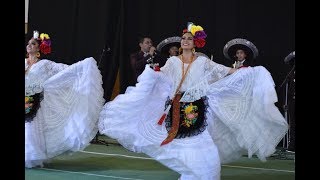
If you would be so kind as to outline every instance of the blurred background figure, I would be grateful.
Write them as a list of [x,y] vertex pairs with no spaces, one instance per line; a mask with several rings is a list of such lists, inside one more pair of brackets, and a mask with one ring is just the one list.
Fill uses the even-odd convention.
[[156,51],[156,49],[153,45],[152,39],[149,37],[145,36],[141,38],[140,38],[139,42],[140,50],[137,52],[131,54],[130,57],[130,61],[132,69],[134,73],[134,79],[131,81],[137,82],[137,80],[138,76],[142,73],[144,69],[146,64],[157,63],[161,67],[165,64],[166,60],[160,53]]
[[237,69],[243,67],[254,66],[254,61],[255,59],[259,54],[257,47],[251,42],[245,39],[239,38],[235,38],[226,43],[226,44],[223,49],[223,53],[225,57],[226,58],[233,61],[232,67]]
[[292,52],[286,56],[284,60],[285,64],[289,65],[290,70],[282,83],[279,87],[280,90],[285,93],[284,98],[285,96],[283,108],[284,110],[284,115],[289,125],[289,130],[283,142],[283,147],[288,150],[291,151],[295,152],[295,51]]
[[173,36],[175,37],[169,37],[160,42],[157,46],[157,51],[161,52],[167,59],[173,56],[177,56],[179,55],[179,51],[181,39],[181,37],[177,36]]

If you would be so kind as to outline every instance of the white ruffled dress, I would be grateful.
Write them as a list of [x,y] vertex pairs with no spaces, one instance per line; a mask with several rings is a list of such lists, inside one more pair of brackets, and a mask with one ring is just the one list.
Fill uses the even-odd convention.
[[[127,88],[125,94],[118,95],[114,100],[106,103],[100,115],[99,124],[99,132],[115,139],[126,148],[132,151],[146,154],[175,171],[181,174],[181,180],[215,180],[220,179],[221,164],[231,162],[246,154],[250,157],[255,154],[263,161],[274,152],[277,145],[287,132],[288,125],[284,118],[275,105],[277,97],[274,87],[274,82],[269,72],[262,66],[242,68],[227,76],[230,68],[216,63],[200,55],[192,64],[180,91],[185,93],[179,102],[191,102],[207,96],[209,105],[206,115],[207,127],[202,133],[195,136],[177,139],[165,145],[159,146],[168,134],[165,123],[161,125],[156,124],[164,112],[164,108],[168,95],[171,99],[182,77],[182,61],[177,57],[170,57],[165,66],[158,72],[154,71],[147,64],[144,71],[139,77],[136,86]],[[183,64],[186,72],[188,64]]]
[[[95,136],[98,131],[98,124],[99,115],[105,101],[103,98],[102,77],[94,59],[91,57],[70,65],[58,63],[45,59],[39,61],[32,66],[25,75],[25,96],[30,96],[39,93],[43,93],[43,99],[40,103],[40,107],[36,115],[31,122],[25,122],[25,167],[30,168],[37,166],[43,166],[43,162],[63,153],[79,151],[85,148]],[[27,64],[25,60],[25,67],[27,70]]]

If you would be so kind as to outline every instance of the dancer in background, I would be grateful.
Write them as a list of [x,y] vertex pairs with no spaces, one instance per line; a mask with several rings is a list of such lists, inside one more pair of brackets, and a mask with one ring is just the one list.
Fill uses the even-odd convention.
[[51,53],[51,40],[48,34],[43,33],[39,35],[39,31],[34,31],[33,37],[28,42],[26,49],[28,57],[25,60],[25,167],[30,168],[39,166],[42,167],[44,162],[63,153],[79,151],[84,149],[95,136],[98,131],[97,124],[100,112],[104,104],[102,82],[102,77],[94,59],[90,57],[71,65],[68,65],[41,58]]

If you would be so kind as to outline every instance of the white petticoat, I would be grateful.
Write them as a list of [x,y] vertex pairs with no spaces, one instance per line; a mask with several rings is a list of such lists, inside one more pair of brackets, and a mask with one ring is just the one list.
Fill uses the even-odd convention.
[[96,62],[93,58],[86,58],[86,59],[71,65],[50,78],[43,84],[44,96],[36,116],[31,122],[25,124],[25,167],[31,168],[37,166],[43,166],[43,162],[51,158],[66,152],[73,152],[83,150],[95,136],[98,131],[97,124],[100,112],[104,104],[102,82],[102,78],[100,72],[97,67]]
[[288,127],[287,123],[279,111],[274,104],[277,100],[273,81],[268,71],[264,67],[244,68],[237,71],[231,75],[216,82],[210,85],[207,95],[209,104],[208,113],[206,114],[208,125],[206,130],[200,134],[196,136],[179,139],[175,139],[167,145],[160,146],[161,142],[167,137],[167,131],[164,122],[160,127],[157,123],[163,112],[166,99],[170,94],[172,86],[171,81],[161,74],[147,67],[139,78],[135,87],[128,87],[126,93],[117,96],[113,101],[106,103],[100,115],[99,124],[99,132],[115,139],[126,148],[135,152],[142,152],[159,161],[159,162],[181,174],[181,179],[204,180],[220,179],[221,163],[227,163],[235,160],[245,153],[251,154],[257,154],[260,159],[263,160],[274,152],[275,148],[286,132]]

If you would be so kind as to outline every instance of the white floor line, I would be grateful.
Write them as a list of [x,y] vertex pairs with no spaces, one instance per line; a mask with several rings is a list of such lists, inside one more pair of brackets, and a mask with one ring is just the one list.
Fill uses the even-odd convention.
[[56,169],[44,168],[38,168],[41,169],[53,171],[62,172],[67,173],[80,174],[91,176],[105,177],[108,178],[120,179],[135,180],[144,180],[142,179],[128,178],[122,177],[112,176],[104,175],[89,173],[80,172],[76,171],[68,171]]
[[149,160],[153,160],[155,159],[144,157],[133,156],[118,154],[111,154],[103,153],[88,151],[78,151],[81,152],[91,154],[103,155],[108,156],[117,156],[130,158],[141,159]]
[[[109,156],[117,156],[130,158],[143,159],[149,160],[153,160],[155,159],[143,157],[133,156],[118,154],[113,154],[103,153],[88,151],[78,151],[80,152],[89,154],[93,154]],[[225,167],[240,168],[248,169],[263,170],[273,171],[286,172],[295,173],[295,171],[285,170],[278,169],[262,168],[251,167],[241,166],[221,165]]]
[[273,171],[286,172],[295,173],[295,171],[285,170],[274,169],[264,168],[257,168],[253,167],[239,166],[224,165],[221,165],[225,167],[240,168],[249,169],[264,170]]

